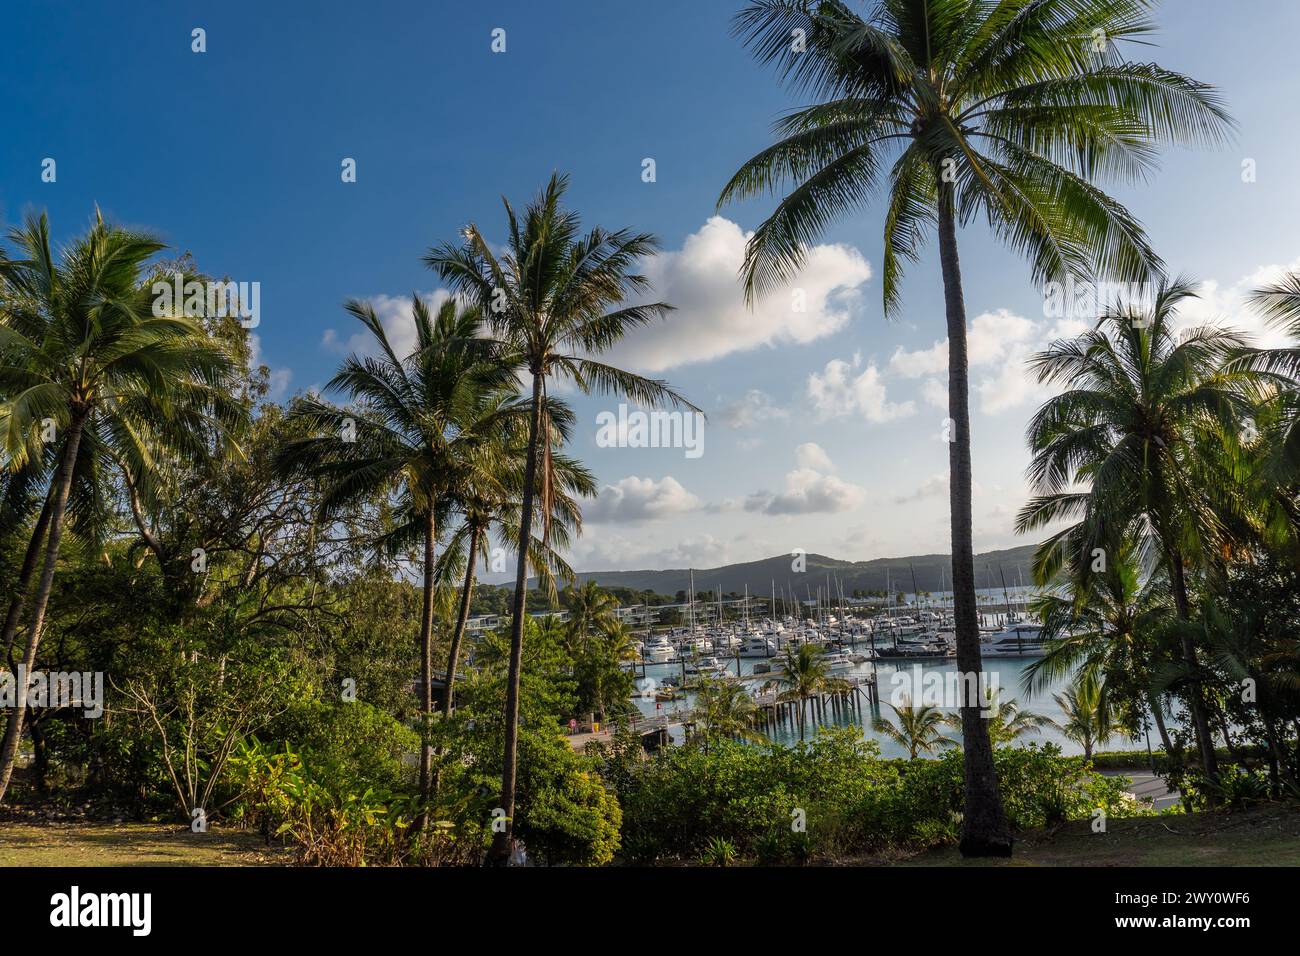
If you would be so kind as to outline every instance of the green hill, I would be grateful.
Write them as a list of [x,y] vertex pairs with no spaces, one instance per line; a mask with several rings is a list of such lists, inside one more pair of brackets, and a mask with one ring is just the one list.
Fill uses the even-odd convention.
[[[807,598],[809,592],[825,586],[828,579],[850,597],[854,591],[884,591],[888,585],[897,591],[911,592],[914,588],[928,592],[951,589],[950,555],[932,554],[854,562],[808,553],[804,573],[792,571],[793,558],[786,554],[745,563],[693,570],[696,591],[714,591],[720,587],[723,593],[741,593],[747,586],[751,594],[767,595],[773,587],[794,591],[797,597]],[[604,587],[623,587],[669,595],[690,589],[690,569],[668,569],[664,570],[590,571],[577,573],[581,583],[592,579]],[[1030,567],[1035,544],[977,555],[975,560],[977,588],[1001,588],[1004,578],[1008,587],[1031,583]]]

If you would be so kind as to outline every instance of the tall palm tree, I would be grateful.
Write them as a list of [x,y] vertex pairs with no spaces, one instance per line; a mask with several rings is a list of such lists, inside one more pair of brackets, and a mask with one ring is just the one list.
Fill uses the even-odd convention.
[[1039,693],[1070,675],[1096,683],[1110,699],[1113,689],[1125,685],[1138,694],[1151,714],[1166,753],[1175,755],[1175,746],[1168,733],[1161,695],[1154,689],[1154,679],[1166,651],[1161,642],[1172,614],[1172,598],[1165,575],[1148,573],[1144,568],[1146,557],[1135,542],[1124,542],[1109,558],[1104,569],[1082,582],[1072,579],[1069,567],[1056,568],[1060,550],[1041,555],[1052,564],[1035,569],[1038,583],[1048,588],[1030,604],[1030,611],[1041,620],[1046,653],[1029,664],[1022,675],[1022,691],[1027,694]]
[[910,697],[904,696],[900,706],[889,705],[898,719],[898,726],[887,720],[877,717],[873,723],[874,730],[907,750],[911,759],[916,759],[920,753],[930,754],[944,747],[954,746],[956,742],[939,731],[945,723],[945,717],[939,709],[931,705],[913,706]]
[[844,689],[847,685],[846,681],[833,677],[825,661],[823,649],[811,644],[805,643],[795,647],[787,646],[785,652],[771,678],[766,682],[766,686],[775,686],[783,689],[778,696],[780,700],[797,701],[800,741],[805,739],[805,712],[808,699],[823,693]]
[[1103,683],[1093,675],[1083,674],[1061,694],[1053,694],[1054,699],[1065,715],[1065,720],[1059,727],[1066,737],[1083,747],[1085,761],[1091,761],[1094,748],[1098,745],[1104,745],[1112,736],[1112,723]]
[[[463,578],[449,648],[443,711],[449,717],[454,704],[455,684],[476,577],[477,559],[488,559],[492,533],[510,548],[518,550],[519,509],[522,490],[526,434],[517,438],[501,433],[502,442],[478,460],[488,467],[465,469],[458,484],[448,493],[460,521],[444,549],[437,576],[439,587],[461,574]],[[553,486],[551,525],[555,530],[549,545],[534,535],[531,546],[533,571],[545,586],[553,590],[555,575],[571,576],[571,570],[558,553],[581,527],[581,514],[575,498],[596,494],[595,477],[577,461],[565,455],[552,454]],[[567,433],[573,419],[568,407],[553,400],[547,415]]]
[[[1288,275],[1252,295],[1251,301],[1273,324],[1286,330],[1295,341],[1293,345],[1283,348],[1263,350],[1253,354],[1257,367],[1282,376],[1289,386],[1278,389],[1279,412],[1273,428],[1268,435],[1271,462],[1270,475],[1293,491],[1300,480],[1300,394],[1294,385],[1300,378],[1300,272]],[[1292,514],[1292,521],[1297,524],[1297,516]]]
[[411,354],[399,357],[372,305],[350,300],[345,309],[366,327],[379,353],[376,357],[349,355],[326,387],[346,394],[352,405],[342,409],[310,395],[296,403],[290,417],[304,425],[310,436],[288,442],[280,454],[280,464],[287,472],[306,471],[322,480],[321,510],[326,516],[382,493],[395,497],[398,520],[377,542],[394,555],[417,547],[422,551],[423,597],[418,643],[421,659],[420,712],[423,723],[420,771],[421,800],[427,801],[431,791],[432,745],[428,734],[432,709],[432,663],[438,528],[451,509],[449,494],[471,471],[481,477],[494,459],[492,451],[501,431],[527,411],[510,399],[513,378],[474,337],[482,319],[478,310],[448,298],[433,316],[424,300],[414,295],[411,307],[418,339]]
[[[623,395],[642,405],[696,408],[663,382],[648,379],[596,360],[631,330],[663,317],[670,307],[662,303],[627,305],[625,301],[650,289],[646,277],[634,271],[639,260],[655,251],[656,242],[649,234],[595,228],[583,235],[578,215],[562,206],[569,179],[556,173],[519,219],[509,201],[504,201],[508,230],[505,251],[498,255],[474,223],[465,228],[461,245],[446,243],[429,251],[424,260],[455,292],[481,305],[502,366],[531,379],[531,399],[519,540],[531,540],[536,497],[541,499],[542,541],[548,541],[554,432],[546,411],[547,384],[552,379],[568,380],[585,394],[593,391]],[[506,826],[495,835],[488,862],[507,866],[511,855],[517,767],[519,688],[528,579],[526,553],[519,551],[511,621],[511,651],[505,715],[506,728],[501,797]]]
[[[1034,456],[1028,470],[1035,495],[1017,516],[1017,532],[1026,533],[1060,520],[1076,519],[1041,545],[1035,562],[1042,568],[1069,565],[1073,577],[1086,587],[1104,564],[1097,555],[1115,560],[1124,541],[1149,542],[1163,560],[1179,622],[1191,617],[1187,571],[1224,546],[1225,536],[1215,508],[1214,485],[1201,471],[1205,456],[1240,434],[1249,418],[1256,375],[1231,361],[1246,348],[1242,337],[1211,325],[1178,331],[1175,326],[1179,305],[1196,294],[1189,280],[1180,278],[1161,285],[1149,311],[1126,305],[1107,312],[1094,329],[1072,340],[1058,342],[1030,359],[1040,381],[1068,389],[1047,402],[1033,417],[1027,431]],[[1211,782],[1217,780],[1217,766],[1195,648],[1188,628],[1180,628],[1182,653],[1190,685],[1188,695],[1202,765]]]
[[[56,462],[31,542],[44,549],[31,606],[22,664],[28,674],[34,667],[71,498],[83,522],[101,522],[104,507],[93,472],[108,456],[139,461],[196,451],[196,435],[219,431],[235,412],[225,397],[235,367],[227,348],[208,335],[200,320],[180,315],[156,315],[145,264],[165,246],[149,235],[106,224],[98,213],[94,224],[56,257],[52,251],[47,216],[30,217],[8,235],[20,258],[0,257],[0,356],[0,432],[6,469],[24,473],[48,455]],[[7,790],[16,757],[26,706],[25,691],[10,712],[0,753],[0,800]],[[30,544],[7,621],[4,644],[11,643],[37,564]]]
[[[877,0],[861,15],[839,0],[751,0],[735,20],[736,31],[762,62],[773,64],[794,89],[817,96],[819,103],[792,112],[775,126],[779,141],[747,162],[724,189],[719,204],[765,192],[785,192],[781,203],[750,240],[742,274],[751,298],[795,277],[811,242],[833,221],[863,207],[888,176],[882,275],[886,314],[898,312],[903,261],[916,261],[929,226],[937,226],[948,335],[951,534],[957,661],[960,671],[978,677],[980,662],[972,537],[967,328],[956,228],[983,218],[998,238],[1031,260],[1036,281],[1104,273],[1128,281],[1145,281],[1162,266],[1133,216],[1092,182],[1100,174],[1140,180],[1153,168],[1159,143],[1218,142],[1229,128],[1229,118],[1209,87],[1153,64],[1127,62],[1117,46],[1152,31],[1146,0]],[[961,848],[966,855],[1008,855],[1012,841],[977,700],[963,702],[966,800]]]

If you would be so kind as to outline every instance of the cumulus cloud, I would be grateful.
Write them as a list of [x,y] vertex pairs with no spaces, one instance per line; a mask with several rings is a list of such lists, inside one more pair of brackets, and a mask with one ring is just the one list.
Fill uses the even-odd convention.
[[688,491],[673,477],[667,476],[660,480],[630,476],[613,484],[604,486],[593,504],[584,509],[584,516],[591,522],[637,522],[664,518],[689,512],[701,507],[701,500]]
[[822,372],[810,374],[807,385],[807,394],[819,418],[826,419],[858,415],[870,422],[878,424],[912,415],[917,410],[913,401],[898,403],[889,401],[886,385],[877,366],[869,364],[859,372],[861,356],[855,355],[851,364],[838,359],[828,362]]
[[776,290],[747,307],[738,277],[750,234],[723,217],[713,216],[701,229],[687,237],[681,249],[665,251],[645,262],[644,272],[653,284],[654,298],[676,306],[666,319],[633,332],[612,351],[612,360],[646,372],[655,372],[770,345],[813,342],[845,327],[859,298],[859,289],[873,275],[869,262],[854,248],[840,244],[817,245],[808,250],[804,268],[786,289]]
[[1269,324],[1259,312],[1249,306],[1247,300],[1252,293],[1262,288],[1276,284],[1287,275],[1300,271],[1300,258],[1288,264],[1264,265],[1226,286],[1215,280],[1206,280],[1198,285],[1198,298],[1184,301],[1180,307],[1177,325],[1183,327],[1210,324],[1230,327],[1249,336],[1253,345],[1266,348],[1286,347],[1291,343],[1285,331]]
[[949,488],[949,475],[945,473],[937,473],[930,476],[915,486],[909,493],[896,496],[893,501],[899,505],[937,497],[947,497]]
[[750,389],[742,398],[724,405],[716,414],[716,420],[722,424],[732,428],[749,428],[772,420],[786,420],[789,416],[787,411],[775,405],[769,395],[759,389]]
[[[968,360],[970,367],[976,368],[1002,361],[1021,344],[1029,341],[1041,334],[1040,327],[1033,321],[1003,309],[978,315],[971,323],[968,335]],[[903,378],[919,378],[947,373],[949,342],[946,338],[935,342],[931,348],[911,351],[899,347],[889,361],[889,370]]]
[[745,510],[773,515],[793,515],[823,513],[837,513],[854,510],[865,501],[866,493],[863,488],[811,468],[801,467],[785,475],[785,489],[779,493],[759,492],[749,496],[745,503]]
[[[375,311],[396,354],[402,359],[414,350],[416,343],[416,332],[411,297],[381,294],[365,300]],[[378,355],[379,348],[372,334],[353,319],[352,334],[341,333],[333,328],[326,329],[322,339],[322,346],[339,354]],[[432,292],[418,293],[431,312],[436,312],[451,295],[446,289],[438,289]]]
[[[973,372],[973,389],[980,401],[980,410],[986,414],[996,414],[1046,397],[1047,391],[1039,386],[1026,365],[1029,356],[1053,338],[1070,333],[1070,329],[1059,323],[1049,328],[1045,322],[1037,322],[1004,309],[979,314],[971,323],[968,335],[968,363]],[[946,338],[928,348],[916,350],[897,349],[889,362],[889,372],[903,378],[926,378],[922,388],[922,398],[928,405],[943,410],[947,409],[947,389],[942,377],[947,374],[949,343]]]
[[834,470],[834,466],[829,456],[821,446],[813,442],[808,442],[800,445],[796,448],[796,461],[800,468],[817,470],[829,472]]

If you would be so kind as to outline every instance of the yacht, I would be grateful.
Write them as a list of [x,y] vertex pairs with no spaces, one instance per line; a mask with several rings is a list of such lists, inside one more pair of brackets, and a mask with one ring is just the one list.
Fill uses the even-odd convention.
[[1011,624],[995,634],[981,636],[981,656],[985,658],[1042,656],[1045,652],[1043,639],[1040,626],[1028,624]]
[[718,677],[726,674],[726,667],[715,657],[704,657],[686,662],[684,669],[687,675]]
[[825,652],[820,659],[822,664],[833,674],[838,674],[850,671],[854,666],[854,662],[849,655],[840,651]]
[[773,656],[776,652],[773,642],[762,635],[756,634],[749,634],[740,649],[739,653],[742,658],[764,658]]
[[643,647],[642,651],[643,659],[648,663],[666,663],[675,659],[677,653],[665,637],[656,637],[649,640]]

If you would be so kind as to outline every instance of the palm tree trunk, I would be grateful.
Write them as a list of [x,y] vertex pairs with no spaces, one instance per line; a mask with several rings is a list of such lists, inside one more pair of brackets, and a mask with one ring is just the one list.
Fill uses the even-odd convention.
[[1167,729],[1164,719],[1163,710],[1156,695],[1151,695],[1149,702],[1152,715],[1166,756],[1171,760],[1175,759],[1178,755]]
[[[71,422],[62,458],[56,478],[49,521],[49,534],[28,633],[23,661],[24,674],[28,679],[34,666],[56,568],[63,525],[64,512],[71,488],[77,455],[85,419],[84,414],[76,414]],[[16,760],[26,707],[28,687],[17,687],[18,692],[14,707],[10,714],[0,754],[0,802],[5,797]]]
[[508,866],[512,850],[516,781],[520,684],[523,642],[526,620],[526,591],[528,558],[541,427],[542,403],[542,371],[534,368],[532,403],[521,509],[516,582],[512,603],[511,644],[505,712],[504,745],[501,796],[501,808],[504,812],[503,828],[495,833],[487,859],[489,865]]
[[476,553],[479,536],[479,529],[477,525],[472,525],[469,543],[467,567],[454,630],[452,636],[447,665],[445,698],[443,707],[444,717],[449,718],[453,705],[453,692],[460,648],[467,621],[474,582]]
[[436,525],[433,502],[429,502],[430,512],[425,524],[424,549],[423,601],[420,636],[422,684],[419,703],[421,719],[420,792],[422,805],[419,820],[419,828],[423,829],[426,819],[427,805],[431,795],[432,746],[430,741],[432,706],[432,633],[434,589]]
[[4,624],[3,636],[0,640],[4,647],[4,658],[12,664],[10,656],[19,621],[24,610],[26,595],[31,579],[34,574],[48,526],[52,507],[51,498],[47,496],[35,526],[24,557],[19,576]]
[[986,721],[982,716],[978,690],[982,666],[979,637],[972,534],[972,481],[966,316],[956,236],[953,191],[949,184],[942,189],[939,206],[939,244],[944,286],[949,346],[950,490],[953,594],[957,665],[964,696],[961,709],[964,761],[965,806],[960,850],[964,856],[1011,856],[1012,839],[1002,803]]
[[[1180,631],[1180,639],[1184,662],[1188,668],[1192,679],[1189,697],[1195,733],[1203,768],[1207,778],[1213,784],[1217,784],[1219,777],[1213,738],[1206,711],[1202,686],[1197,675],[1199,668],[1195,647],[1189,630],[1184,626]],[[1185,624],[1190,620],[1190,606],[1187,585],[1181,553],[1176,549],[1170,548],[1168,554],[1178,620]],[[1212,807],[1216,802],[1212,787],[1207,795],[1207,800]]]

